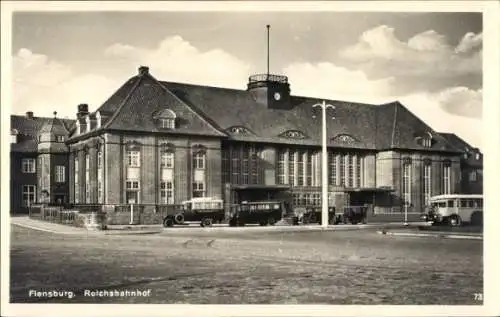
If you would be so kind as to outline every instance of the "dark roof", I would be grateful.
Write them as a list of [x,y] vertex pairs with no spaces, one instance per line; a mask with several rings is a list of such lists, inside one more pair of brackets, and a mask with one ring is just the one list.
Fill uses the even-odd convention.
[[38,152],[38,136],[42,130],[53,131],[57,130],[60,131],[66,130],[73,124],[73,120],[68,119],[64,119],[41,117],[35,117],[29,118],[25,116],[15,115],[11,115],[11,129],[16,129],[18,133],[17,139],[17,143],[11,144],[11,152]]
[[[311,105],[323,101],[322,99],[294,96],[290,96],[291,109],[274,109],[256,102],[249,91],[169,82],[159,82],[147,72],[128,79],[97,111],[112,113],[101,125],[101,129],[113,129],[113,130],[203,135],[227,138],[231,140],[277,143],[320,146],[321,137],[321,120],[315,117]],[[335,119],[328,118],[328,130],[329,146],[375,150],[399,148],[427,151],[457,151],[447,141],[398,102],[382,105],[374,105],[335,100],[325,100],[335,106]],[[167,108],[175,112],[179,125],[173,130],[162,130],[155,121],[155,114]],[[414,140],[416,132],[433,134],[434,142],[431,148],[424,147]],[[306,137],[298,138],[288,138],[281,136],[288,131],[298,131]],[[231,127],[241,127],[249,133],[229,133]]]
[[[472,166],[476,166],[478,167],[483,165],[483,156],[479,149],[474,147],[468,143],[464,140],[453,133],[439,133],[442,137],[446,139],[453,147],[460,151],[464,154],[467,154],[467,158],[462,157],[462,161]],[[476,154],[479,154],[479,159],[476,159]]]

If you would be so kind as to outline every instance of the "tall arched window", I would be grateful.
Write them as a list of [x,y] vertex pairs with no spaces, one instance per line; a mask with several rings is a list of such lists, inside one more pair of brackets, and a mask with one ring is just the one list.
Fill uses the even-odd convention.
[[87,151],[85,154],[85,203],[90,203],[90,192],[91,188],[90,187],[90,156],[87,149]]
[[443,194],[450,194],[451,192],[451,163],[449,160],[445,160],[443,163]]
[[161,149],[160,156],[160,167],[161,171],[160,188],[160,200],[162,204],[174,204],[174,176],[175,158],[174,145],[166,145]]
[[192,197],[204,197],[206,194],[206,149],[202,146],[195,146],[193,152],[192,162],[193,172],[192,193]]
[[432,194],[432,167],[431,162],[429,159],[425,159],[423,167],[424,171],[424,199],[425,205],[428,205],[429,200]]
[[74,203],[77,204],[79,203],[80,199],[80,186],[79,169],[79,165],[78,152],[75,152],[74,165]]
[[104,194],[103,183],[103,147],[101,144],[97,149],[97,181],[98,191],[97,189],[98,195],[98,203],[103,203]]
[[412,178],[411,167],[412,169],[411,159],[407,158],[406,157],[403,161],[403,165],[402,194],[404,205],[410,206],[412,202],[411,199],[411,190]]
[[140,198],[141,180],[140,176],[141,166],[141,155],[140,144],[132,142],[126,145],[126,197],[126,203],[131,204],[136,204],[140,203]]

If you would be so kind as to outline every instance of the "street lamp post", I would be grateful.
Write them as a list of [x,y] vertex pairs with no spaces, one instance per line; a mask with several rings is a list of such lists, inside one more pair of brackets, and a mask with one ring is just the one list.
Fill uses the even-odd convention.
[[326,110],[330,108],[331,109],[335,109],[335,107],[323,101],[322,103],[313,104],[312,108],[320,107],[322,111],[322,171],[322,210],[321,225],[324,229],[328,224],[328,185],[327,154],[327,133]]

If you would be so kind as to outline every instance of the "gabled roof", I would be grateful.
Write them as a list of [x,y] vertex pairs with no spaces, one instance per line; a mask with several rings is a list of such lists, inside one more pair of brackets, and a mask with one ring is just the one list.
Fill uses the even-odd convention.
[[[184,134],[224,137],[226,135],[215,127],[200,114],[186,104],[154,78],[148,74],[144,74],[130,79],[97,110],[98,111],[109,113],[113,112],[113,115],[101,125],[102,129],[108,129],[126,131],[159,132],[165,133]],[[178,126],[173,130],[162,130],[155,122],[157,112],[167,109],[174,112],[178,121]]]
[[[18,132],[17,143],[11,144],[11,152],[18,152],[33,153],[38,151],[38,136],[41,132],[43,128],[52,131],[54,118],[38,117],[27,118],[26,116],[15,115],[11,115],[11,129],[16,129]],[[69,126],[73,125],[73,120],[56,118],[56,126],[60,126],[55,129],[64,129],[68,130]]]
[[[420,150],[424,151],[429,150],[447,151],[456,152],[456,149],[447,142],[448,141],[400,103],[396,101],[378,106],[377,131],[377,141],[378,149],[388,149],[392,148],[405,149]],[[416,135],[430,135],[432,138],[432,147],[428,148],[417,142]]]
[[[323,101],[323,99],[295,96],[290,97],[291,109],[274,109],[257,102],[249,91],[196,85],[172,82],[158,81],[143,67],[139,74],[126,81],[97,111],[108,114],[103,120],[100,129],[108,129],[125,131],[152,132],[214,136],[237,141],[247,141],[320,146],[321,136],[321,125],[320,116],[312,109],[312,105]],[[447,140],[440,135],[398,102],[381,105],[375,105],[327,99],[326,102],[335,106],[334,119],[327,118],[328,146],[374,150],[407,149],[426,151],[446,151],[456,153],[457,149],[450,145]],[[157,113],[166,109],[174,111],[179,125],[173,130],[160,129],[155,119]],[[431,134],[433,138],[433,145],[429,148],[417,143],[414,132]],[[248,131],[252,133],[232,133],[231,131]],[[288,135],[286,131],[297,131]],[[306,137],[292,137],[295,135],[303,135]]]
[[[438,133],[443,137],[455,148],[463,153],[463,154],[467,153],[467,158],[462,157],[462,161],[472,166],[482,167],[483,163],[483,156],[479,149],[475,148],[464,140],[453,133]],[[479,154],[479,159],[476,159],[476,154]]]

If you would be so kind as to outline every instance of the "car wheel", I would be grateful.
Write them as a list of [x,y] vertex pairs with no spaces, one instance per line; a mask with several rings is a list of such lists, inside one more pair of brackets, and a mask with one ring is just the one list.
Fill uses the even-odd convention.
[[173,227],[174,223],[173,219],[171,218],[165,218],[163,222],[163,226],[166,227]]
[[214,221],[210,218],[204,218],[201,223],[202,223],[202,227],[208,227],[212,226],[213,222]]
[[451,226],[456,227],[460,226],[462,222],[460,217],[457,215],[453,215],[449,217],[448,221]]
[[273,218],[272,216],[268,218],[267,223],[272,226],[275,225],[276,221],[274,218],[274,216]]

